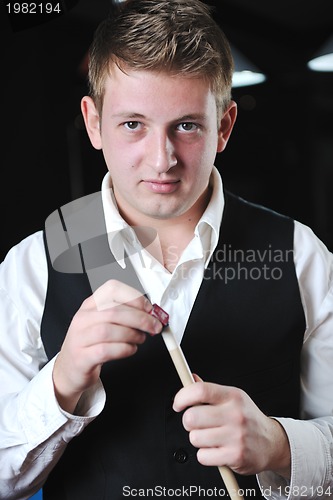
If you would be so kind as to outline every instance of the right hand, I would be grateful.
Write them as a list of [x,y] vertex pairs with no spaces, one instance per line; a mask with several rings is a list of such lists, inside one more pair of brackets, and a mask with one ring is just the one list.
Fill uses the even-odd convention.
[[72,320],[63,344],[55,362],[53,373],[53,380],[55,392],[59,404],[66,412],[73,413],[77,403],[83,392],[96,383],[100,375],[101,367],[105,362],[131,356],[146,339],[146,332],[154,335],[162,332],[162,325],[158,319],[149,314],[152,309],[152,305],[145,296],[133,288],[121,282],[114,280],[109,280],[84,301]]

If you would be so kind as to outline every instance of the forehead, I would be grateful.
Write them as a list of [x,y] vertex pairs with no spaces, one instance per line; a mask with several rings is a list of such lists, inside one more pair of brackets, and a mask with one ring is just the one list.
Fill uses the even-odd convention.
[[126,69],[126,73],[117,67],[113,66],[105,81],[105,88],[103,109],[107,110],[112,108],[112,113],[123,113],[130,112],[144,115],[183,116],[190,114],[201,114],[216,119],[216,101],[208,82],[201,78],[186,77],[167,73],[148,70],[136,70]]

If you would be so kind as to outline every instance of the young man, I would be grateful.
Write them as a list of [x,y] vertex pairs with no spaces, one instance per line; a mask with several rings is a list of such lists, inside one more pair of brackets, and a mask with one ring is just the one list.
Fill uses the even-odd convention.
[[[332,494],[333,416],[333,313],[333,257],[310,229],[293,220],[247,202],[225,191],[214,163],[216,154],[224,151],[236,119],[236,106],[230,95],[233,67],[228,43],[210,15],[208,7],[196,0],[133,0],[98,27],[90,54],[90,95],[82,98],[82,112],[92,146],[103,151],[108,171],[103,180],[101,192],[65,206],[46,221],[46,229],[28,237],[10,251],[1,266],[1,334],[0,498],[24,499],[42,486],[45,499],[63,500],[119,499],[125,496],[227,496],[216,466],[226,465],[234,471],[245,497],[284,498],[329,498]],[[170,314],[170,325],[184,351],[198,382],[183,389],[161,337],[162,325],[150,312],[155,301]]]

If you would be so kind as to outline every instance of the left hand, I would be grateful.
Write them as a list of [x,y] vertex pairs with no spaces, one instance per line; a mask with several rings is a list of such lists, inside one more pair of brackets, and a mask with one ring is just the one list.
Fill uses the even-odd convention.
[[243,390],[233,387],[199,381],[181,389],[177,394],[174,401],[173,409],[178,412],[185,410],[183,417],[183,425],[188,432],[190,441],[198,450],[197,458],[201,464],[211,466],[227,466],[236,472],[242,474],[256,474],[265,470],[274,471],[285,477],[290,477],[290,450],[287,436],[282,426],[275,420],[264,415],[251,399]]

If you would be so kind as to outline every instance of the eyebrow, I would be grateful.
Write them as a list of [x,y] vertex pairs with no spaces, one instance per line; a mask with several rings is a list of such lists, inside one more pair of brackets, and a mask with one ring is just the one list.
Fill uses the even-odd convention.
[[199,113],[196,113],[192,114],[184,115],[180,117],[175,121],[181,122],[184,121],[205,121],[207,120],[207,116],[205,114]]
[[[197,121],[206,121],[208,117],[204,114],[200,113],[194,113],[192,114],[188,114],[175,118],[172,122]],[[132,112],[123,112],[111,115],[111,118],[121,118],[129,120],[133,120],[148,119],[146,116],[140,113]]]
[[114,114],[109,117],[113,118],[117,118],[136,119],[141,119],[146,118],[145,116],[139,113],[129,112],[124,112],[120,113]]

